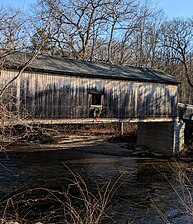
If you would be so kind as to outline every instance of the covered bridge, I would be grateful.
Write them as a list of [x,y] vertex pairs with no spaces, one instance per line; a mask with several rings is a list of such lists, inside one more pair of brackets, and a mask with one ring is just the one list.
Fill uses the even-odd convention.
[[[35,119],[64,119],[78,119],[83,121],[93,117],[93,112],[96,108],[100,109],[101,122],[104,119],[115,119],[122,122],[139,122],[138,141],[139,145],[147,145],[155,151],[167,151],[167,154],[174,154],[179,152],[182,143],[176,143],[176,129],[179,125],[177,120],[178,114],[178,83],[174,78],[163,73],[145,68],[137,68],[125,65],[114,65],[103,63],[86,62],[77,60],[40,55],[29,66],[11,85],[6,92],[10,94],[6,99],[11,110],[16,110],[22,113],[30,113]],[[6,62],[4,68],[1,72],[0,85],[2,87],[10,80],[17,75],[25,62],[29,60],[30,55],[20,53],[11,56]]]

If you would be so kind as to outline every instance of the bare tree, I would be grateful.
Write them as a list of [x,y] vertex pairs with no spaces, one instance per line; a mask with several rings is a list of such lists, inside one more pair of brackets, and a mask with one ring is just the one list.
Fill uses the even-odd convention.
[[178,63],[179,62],[183,64],[184,69],[185,73],[184,73],[190,86],[193,87],[193,80],[192,82],[191,76],[189,72],[188,63],[189,62],[193,44],[193,21],[190,19],[185,19],[187,20],[181,19],[174,19],[174,20],[166,22],[163,23],[161,27],[162,37],[162,43],[165,50],[170,52],[170,61],[174,61],[174,63]]
[[25,22],[26,22],[22,15],[20,11],[12,9],[10,9],[0,8],[0,54],[1,66],[3,61],[3,60],[6,56],[11,54],[16,51],[19,50],[23,49],[25,41],[23,41],[25,37],[25,31],[24,33],[25,27]]
[[192,94],[191,94],[193,86],[192,67],[191,65],[192,63],[193,31],[193,23],[192,19],[183,19],[177,18],[179,19],[175,19],[168,21],[164,21],[160,28],[161,37],[160,35],[160,48],[163,52],[160,52],[160,56],[162,65],[162,69],[163,69],[170,74],[175,76],[178,80],[182,81],[179,87],[179,98],[182,102],[187,103],[192,103],[193,101]]
[[[16,72],[14,76],[1,76],[4,78],[0,78],[0,149],[4,149],[6,146],[31,133],[31,128],[24,123],[22,118],[26,118],[26,115],[21,115],[17,95],[15,97],[14,91],[12,88],[12,84],[15,83],[18,78],[33,61],[37,56],[41,50],[42,47],[45,46],[46,37],[42,31],[37,39],[36,47],[31,53],[31,57],[20,66],[20,71]],[[7,61],[12,58],[14,54],[22,54],[27,52],[27,50],[31,49],[29,45],[29,36],[27,37],[29,26],[27,26],[27,20],[21,17],[20,12],[16,11],[5,14],[5,10],[0,12],[1,19],[0,28],[0,43],[1,47],[0,51],[1,67],[1,72],[7,75],[6,70],[8,65]],[[15,124],[20,121],[23,126],[25,131],[18,135],[15,135]],[[44,29],[43,31],[47,31],[45,26]]]
[[99,25],[101,26],[104,19],[104,13],[103,13],[106,2],[101,0],[78,1],[78,0],[74,1],[70,1],[56,0],[58,1],[48,0],[44,1],[40,0],[39,3],[39,10],[50,15],[49,20],[51,19],[52,27],[52,34],[51,38],[56,44],[59,50],[63,54],[62,50],[65,49],[70,52],[74,57],[85,60],[89,60],[90,55],[88,55],[88,49],[90,49],[92,39],[95,31],[98,29]]
[[161,18],[162,11],[158,11],[148,5],[134,1],[126,2],[122,1],[119,2],[121,10],[117,5],[117,11],[113,11],[112,15],[114,19],[111,26],[109,38],[108,49],[108,61],[114,50],[114,63],[123,64],[125,63],[130,64],[137,66],[152,66],[151,60],[153,59],[153,55],[157,46],[157,27]]

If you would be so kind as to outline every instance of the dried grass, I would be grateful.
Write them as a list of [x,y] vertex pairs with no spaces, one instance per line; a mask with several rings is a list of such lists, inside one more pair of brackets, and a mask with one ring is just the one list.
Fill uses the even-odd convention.
[[[176,165],[177,169],[170,166],[171,169],[176,176],[177,184],[178,182],[178,187],[174,186],[170,179],[163,173],[160,171],[155,167],[154,167],[167,181],[172,190],[175,194],[176,198],[176,203],[174,209],[178,210],[179,216],[180,217],[181,216],[186,217],[186,222],[187,224],[191,224],[193,221],[193,185],[189,177],[185,171],[181,169],[178,163],[176,161]],[[164,214],[164,212],[157,206],[155,201],[152,198],[152,203],[154,207],[157,211],[161,218],[163,222],[164,223],[168,223],[166,224],[172,223],[171,218]]]
[[58,223],[71,224],[69,223],[78,224],[97,224],[101,223],[101,220],[111,220],[111,222],[114,222],[112,218],[108,216],[105,212],[114,194],[123,182],[121,180],[123,176],[122,174],[115,182],[109,181],[101,187],[96,184],[96,192],[95,194],[90,191],[86,183],[82,177],[78,174],[74,174],[71,170],[69,170],[73,178],[67,181],[70,181],[65,190],[61,191],[53,189],[43,188],[36,188],[28,189],[13,195],[1,201],[0,212],[0,217],[1,223],[39,223]]

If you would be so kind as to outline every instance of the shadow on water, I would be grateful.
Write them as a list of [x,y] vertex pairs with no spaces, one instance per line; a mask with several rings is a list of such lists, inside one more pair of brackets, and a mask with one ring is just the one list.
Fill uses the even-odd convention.
[[[122,224],[131,222],[139,224],[154,223],[164,223],[155,207],[155,205],[174,223],[187,223],[186,217],[179,215],[180,204],[175,192],[170,185],[164,175],[167,177],[174,188],[178,189],[178,184],[174,170],[182,169],[187,170],[186,164],[164,159],[152,158],[137,158],[126,156],[96,154],[81,152],[81,150],[58,150],[56,151],[26,152],[9,152],[0,154],[0,193],[1,197],[7,198],[23,189],[39,187],[43,187],[62,190],[67,184],[67,179],[72,177],[66,166],[71,169],[74,173],[79,173],[84,179],[88,186],[91,190],[96,188],[96,184],[103,185],[109,180],[115,181],[120,175],[124,173],[124,180],[119,188],[116,192],[107,210],[108,215],[112,217],[116,223]],[[103,223],[114,223],[111,219]],[[191,163],[188,167],[193,167]]]

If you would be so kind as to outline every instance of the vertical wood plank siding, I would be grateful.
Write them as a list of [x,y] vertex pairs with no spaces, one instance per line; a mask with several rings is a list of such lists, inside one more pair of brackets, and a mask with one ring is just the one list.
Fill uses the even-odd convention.
[[[26,111],[36,118],[87,118],[90,116],[91,94],[90,90],[99,92],[103,94],[103,109],[102,117],[125,118],[149,118],[153,117],[157,118],[170,117],[177,117],[177,85],[164,84],[158,83],[117,80],[80,77],[72,76],[32,73],[24,73],[19,77],[20,81],[15,81],[6,92],[21,98],[17,100],[16,104],[20,103],[20,111],[24,112]],[[14,71],[1,71],[0,83],[1,87],[9,80],[18,73]]]

